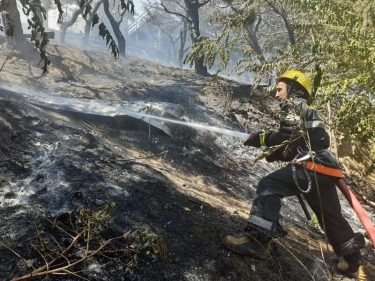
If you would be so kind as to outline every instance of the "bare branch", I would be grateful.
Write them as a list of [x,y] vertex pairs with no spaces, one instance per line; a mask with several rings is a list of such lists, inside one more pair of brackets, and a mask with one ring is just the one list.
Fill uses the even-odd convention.
[[188,18],[180,13],[174,12],[168,10],[163,3],[159,4],[164,8],[164,11],[170,14],[176,15],[185,19],[191,24],[192,24],[192,21]]

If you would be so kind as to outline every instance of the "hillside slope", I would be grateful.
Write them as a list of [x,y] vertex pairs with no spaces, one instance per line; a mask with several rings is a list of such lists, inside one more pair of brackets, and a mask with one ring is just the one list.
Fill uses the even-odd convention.
[[[259,101],[277,106],[266,94],[250,93],[249,86],[223,80],[216,88],[204,91],[211,79],[199,77],[189,70],[181,70],[132,57],[115,60],[106,52],[81,50],[55,44],[48,47],[52,63],[48,75],[43,75],[37,66],[38,58],[27,58],[2,46],[0,60],[7,58],[0,75],[1,166],[0,195],[1,201],[0,243],[0,280],[8,280],[28,274],[32,268],[39,268],[58,255],[60,260],[39,272],[62,273],[54,276],[49,275],[42,280],[140,280],[267,280],[351,280],[335,272],[336,258],[320,232],[309,226],[296,197],[283,200],[282,221],[289,235],[275,243],[270,257],[266,262],[233,254],[223,247],[222,238],[244,228],[258,180],[279,166],[261,161],[254,166],[249,165],[262,150],[244,147],[239,139],[185,126],[173,138],[149,126],[135,126],[136,122],[103,118],[34,106],[29,102],[34,96],[42,94],[91,100],[168,102],[182,105],[190,122],[244,132],[278,127],[277,123],[259,109]],[[353,212],[343,200],[343,212],[357,232],[364,230]],[[364,251],[366,260],[374,265],[373,249],[369,245]],[[109,243],[105,251],[94,252],[105,243]],[[72,238],[81,232],[85,233],[77,241]],[[92,255],[87,259],[81,260],[84,254]],[[372,209],[366,206],[366,210],[372,215]]]

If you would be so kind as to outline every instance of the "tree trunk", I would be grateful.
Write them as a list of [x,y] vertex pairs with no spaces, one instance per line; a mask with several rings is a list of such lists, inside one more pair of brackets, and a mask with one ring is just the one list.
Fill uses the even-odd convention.
[[33,0],[32,2],[35,7],[36,15],[37,16],[39,20],[41,25],[44,26],[44,18],[42,12],[40,8],[42,5],[41,0]]
[[9,0],[9,5],[6,11],[2,11],[2,19],[4,26],[4,32],[8,35],[6,38],[8,45],[14,49],[18,49],[23,48],[26,44],[26,40],[23,36],[23,31],[21,22],[20,18],[20,14],[17,8],[17,4],[16,0]]
[[266,61],[265,57],[264,56],[263,52],[260,46],[259,41],[256,35],[256,34],[252,28],[247,26],[245,29],[247,31],[253,46],[254,51],[255,51],[258,56],[259,59],[262,63]]
[[65,41],[66,33],[68,26],[67,22],[62,22],[60,26],[60,42],[63,44],[67,43]]
[[177,61],[178,65],[182,70],[183,64],[183,58],[185,49],[187,33],[188,24],[186,20],[184,18],[183,21],[183,30],[181,30],[180,35],[180,46],[178,52],[178,56]]
[[[192,22],[192,27],[190,35],[191,36],[191,40],[193,44],[198,42],[199,40],[200,35],[199,16],[199,8],[203,5],[197,1],[185,0],[185,4],[187,8],[188,14]],[[203,76],[208,76],[208,73],[207,68],[204,64],[204,55],[203,55],[199,58],[195,59],[194,64],[196,73]]]
[[90,15],[90,18],[85,21],[85,24],[84,35],[82,39],[82,43],[85,45],[89,45],[89,40],[91,28],[92,21],[92,17]]
[[43,25],[47,31],[48,29],[49,31],[49,12],[51,9],[51,2],[50,4],[49,0],[42,0],[42,4],[46,11],[46,20],[45,20]]
[[104,8],[105,13],[110,22],[111,25],[114,33],[116,37],[118,42],[119,54],[121,57],[125,57],[126,43],[125,39],[121,32],[119,27],[120,27],[119,23],[116,21],[112,15],[109,10],[109,4],[108,0],[104,0],[103,2]]
[[291,45],[295,45],[296,43],[295,37],[294,35],[294,31],[291,26],[288,20],[285,16],[282,16],[283,19],[285,24],[286,29],[287,29],[289,40],[291,44]]
[[335,155],[338,160],[339,158],[338,151],[338,147],[336,138],[335,131],[333,128],[333,123],[331,109],[330,102],[328,102],[327,105],[328,117],[329,127],[329,131],[331,142],[331,149]]
[[293,28],[291,26],[287,17],[286,11],[278,8],[273,1],[271,1],[267,0],[268,5],[271,7],[276,14],[280,15],[285,25],[285,27],[287,30],[288,35],[291,45],[295,45],[296,43],[294,32]]
[[83,9],[79,9],[74,12],[72,17],[70,21],[66,22],[62,22],[60,28],[61,33],[60,34],[60,42],[64,44],[65,44],[65,38],[67,30],[67,29],[75,23],[79,15],[82,13]]
[[93,18],[95,14],[96,14],[98,10],[101,5],[102,3],[103,5],[103,0],[102,0],[98,2],[97,2],[94,8],[90,14],[89,13],[89,17],[85,22],[85,26],[84,35],[82,41],[85,45],[88,45],[89,43],[90,32],[91,30]]

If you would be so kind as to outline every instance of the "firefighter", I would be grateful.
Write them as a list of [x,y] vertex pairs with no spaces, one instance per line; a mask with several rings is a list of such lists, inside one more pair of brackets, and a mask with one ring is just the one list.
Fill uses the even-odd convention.
[[253,133],[244,143],[245,146],[261,147],[265,146],[274,152],[265,158],[268,162],[279,161],[289,162],[285,166],[264,177],[259,181],[248,221],[248,224],[241,236],[228,236],[224,238],[224,245],[235,253],[247,255],[261,259],[267,259],[271,240],[285,236],[287,232],[283,230],[279,222],[279,214],[281,206],[281,198],[288,196],[298,196],[302,194],[315,214],[337,256],[342,256],[349,266],[346,270],[347,274],[360,280],[367,280],[363,272],[362,259],[360,251],[365,245],[364,235],[354,232],[346,219],[342,216],[340,204],[334,181],[343,176],[335,156],[328,149],[330,145],[329,135],[318,113],[307,106],[311,94],[310,90],[311,82],[302,72],[295,70],[289,70],[276,79],[276,94],[281,110],[280,126],[278,131]]

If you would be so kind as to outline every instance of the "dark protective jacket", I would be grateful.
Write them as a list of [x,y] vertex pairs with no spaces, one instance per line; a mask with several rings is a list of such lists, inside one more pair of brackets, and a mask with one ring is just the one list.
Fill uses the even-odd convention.
[[[278,161],[291,161],[298,153],[297,148],[299,147],[304,151],[309,151],[309,147],[306,143],[310,142],[311,148],[316,154],[315,162],[328,167],[339,168],[339,166],[335,157],[328,149],[330,145],[330,138],[325,126],[317,111],[308,107],[305,99],[299,98],[293,99],[293,104],[287,101],[283,102],[280,106],[281,110],[286,115],[281,117],[280,126],[278,131],[273,131],[266,133],[265,139],[265,143],[267,147],[279,145],[285,141],[290,141],[289,143],[281,147],[265,159],[269,162]],[[301,128],[305,128],[303,131],[307,132],[308,136],[301,133]]]

